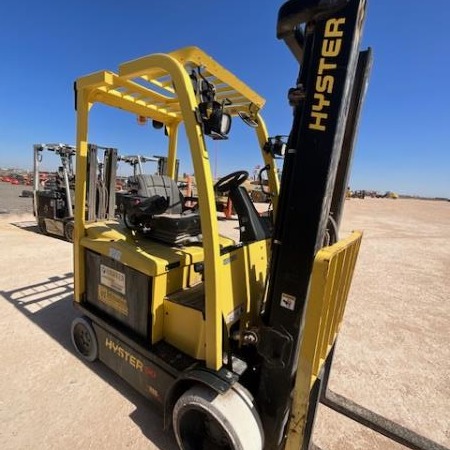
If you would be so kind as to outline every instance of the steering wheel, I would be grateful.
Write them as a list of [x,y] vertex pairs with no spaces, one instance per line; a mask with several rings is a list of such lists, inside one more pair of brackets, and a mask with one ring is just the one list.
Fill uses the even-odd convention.
[[219,193],[224,193],[234,189],[241,185],[248,178],[249,174],[247,171],[237,171],[220,178],[214,186],[214,190]]

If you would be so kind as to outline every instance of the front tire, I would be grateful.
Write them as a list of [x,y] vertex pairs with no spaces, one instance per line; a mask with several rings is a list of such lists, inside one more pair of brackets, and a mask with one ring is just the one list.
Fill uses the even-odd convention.
[[263,433],[259,416],[254,407],[251,396],[241,385],[235,385],[222,395],[204,386],[199,385],[193,387],[183,394],[176,403],[173,412],[173,420],[175,435],[181,450],[262,450],[264,443]]

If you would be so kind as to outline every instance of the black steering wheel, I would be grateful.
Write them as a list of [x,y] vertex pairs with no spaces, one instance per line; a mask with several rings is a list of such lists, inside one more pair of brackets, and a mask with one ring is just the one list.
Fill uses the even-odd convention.
[[220,178],[214,186],[214,190],[219,193],[224,193],[232,190],[236,188],[241,185],[245,181],[246,181],[249,175],[248,171],[237,171]]

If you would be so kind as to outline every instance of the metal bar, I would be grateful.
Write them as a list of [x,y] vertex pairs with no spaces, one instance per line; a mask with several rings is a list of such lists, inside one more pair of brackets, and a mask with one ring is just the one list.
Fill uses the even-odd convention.
[[[143,169],[142,165],[141,156],[139,155],[137,159],[137,164],[139,171],[139,175],[142,175],[143,173]],[[134,166],[135,170],[134,171],[134,176],[136,176],[136,166]]]
[[358,130],[359,120],[363,103],[366,93],[370,74],[373,62],[372,50],[370,49],[360,52],[358,62],[352,93],[349,112],[346,125],[341,154],[336,177],[336,181],[331,204],[330,213],[335,221],[339,230],[345,198],[347,189],[353,153]]
[[157,87],[164,91],[168,92],[170,94],[175,94],[175,91],[171,83],[163,82],[165,83],[160,82],[158,79],[154,78],[147,78],[148,83],[152,84]]
[[117,149],[110,148],[112,149],[107,150],[107,167],[105,168],[106,186],[108,194],[107,218],[111,220],[115,218],[115,188],[116,184],[117,162]]
[[153,100],[165,102],[173,99],[173,96],[167,96],[155,91],[151,89],[150,83],[145,80],[148,84],[146,86],[131,80],[125,80],[117,76],[113,78],[113,83],[114,89],[121,88],[126,90],[125,94],[131,94],[144,96],[148,96]]
[[97,177],[98,166],[97,155],[97,147],[93,145],[88,145],[89,176],[88,187],[88,220],[93,222],[96,218],[96,199]]
[[37,218],[37,193],[39,189],[40,176],[39,167],[39,151],[41,151],[41,146],[37,144],[33,146],[34,160],[33,170],[34,174],[33,185],[33,213],[36,218]]
[[[167,54],[185,68],[186,65],[200,67],[204,67],[202,74],[215,84],[217,88],[221,84],[230,86],[230,88],[242,93],[250,103],[255,103],[260,109],[266,101],[241,81],[235,76],[202,51],[194,47],[188,47]],[[129,78],[136,78],[140,77],[151,82],[157,82],[154,84],[164,89],[165,80],[161,82],[157,79],[168,74],[166,68],[160,68],[150,67],[146,62],[153,56],[147,56],[136,60],[121,64],[119,71],[120,77]]]
[[164,173],[176,181],[178,181],[177,160],[178,138],[178,124],[174,124],[170,126],[167,126],[167,133],[169,138],[168,143],[168,153],[166,173]]
[[[155,76],[154,71],[162,70],[164,74],[170,74],[176,87],[177,95],[180,100],[181,112],[184,119],[184,125],[192,155],[192,161],[199,191],[199,205],[201,218],[204,250],[206,322],[205,336],[206,366],[211,369],[218,370],[222,367],[222,307],[228,294],[229,286],[221,284],[222,262],[220,255],[220,249],[215,199],[209,157],[206,150],[199,124],[193,111],[197,108],[198,104],[189,75],[185,70],[183,65],[170,54],[155,54],[120,65],[119,72],[121,77],[129,79],[145,75]],[[243,93],[251,94],[253,92],[241,83]],[[223,73],[227,76],[227,71],[222,68]],[[189,55],[185,58],[189,60]]]
[[324,405],[388,438],[413,450],[449,450],[449,449],[421,435],[360,405],[326,388],[320,400]]
[[320,397],[320,402],[329,408],[396,442],[413,450],[449,450],[449,448],[443,446],[409,429],[366,408],[341,395],[331,391],[328,387],[329,377],[335,350],[335,344],[325,363],[322,379],[322,389]]
[[[75,191],[74,244],[73,248],[74,258],[74,302],[81,302],[85,289],[85,253],[84,248],[81,244],[81,240],[86,234],[85,226],[86,218],[86,197],[87,191],[86,174],[88,170],[88,125],[89,111],[92,105],[90,98],[90,91],[87,89],[80,88],[77,81],[74,86],[75,90],[75,107],[77,116],[76,139],[76,165],[77,175],[75,181]],[[92,78],[88,77],[89,81]]]
[[68,172],[68,158],[70,157],[61,157],[63,165],[63,170],[64,184],[66,196],[67,207],[68,215],[69,217],[73,217],[73,211],[71,195],[70,188]]

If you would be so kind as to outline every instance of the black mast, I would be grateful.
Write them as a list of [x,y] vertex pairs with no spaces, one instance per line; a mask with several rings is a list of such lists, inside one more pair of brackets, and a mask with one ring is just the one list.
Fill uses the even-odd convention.
[[280,8],[278,20],[278,36],[284,39],[301,65],[296,88],[290,92],[290,99],[295,105],[293,125],[288,143],[283,170],[278,211],[275,223],[267,297],[262,318],[264,325],[262,330],[259,351],[263,358],[260,383],[257,400],[266,433],[266,449],[275,449],[283,445],[284,431],[288,419],[302,327],[302,318],[305,307],[314,257],[323,245],[332,201],[351,99],[358,59],[360,39],[365,12],[365,0],[290,0]]

